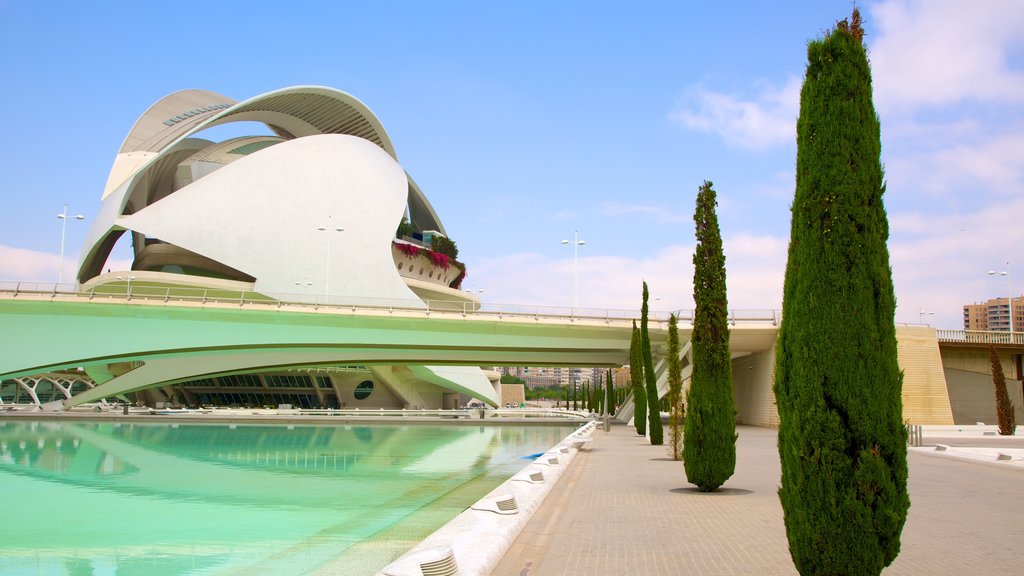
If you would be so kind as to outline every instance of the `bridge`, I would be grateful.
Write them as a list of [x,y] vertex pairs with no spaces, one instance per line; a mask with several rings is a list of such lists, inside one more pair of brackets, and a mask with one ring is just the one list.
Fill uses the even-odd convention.
[[[290,301],[285,296],[162,287],[125,287],[123,291],[61,290],[52,285],[0,284],[0,318],[5,329],[5,342],[0,353],[0,377],[10,378],[86,366],[98,385],[61,402],[66,408],[116,395],[210,376],[275,369],[327,367],[342,365],[421,365],[439,367],[437,373],[463,366],[502,365],[611,367],[627,364],[635,311],[496,305],[446,301],[394,301],[366,299],[338,306]],[[733,311],[733,353],[751,353],[772,347],[778,316],[777,311]],[[649,322],[653,351],[663,357],[667,331],[667,314],[661,312]],[[692,311],[680,311],[680,340],[688,342]],[[468,388],[462,391],[471,395],[482,392]]]

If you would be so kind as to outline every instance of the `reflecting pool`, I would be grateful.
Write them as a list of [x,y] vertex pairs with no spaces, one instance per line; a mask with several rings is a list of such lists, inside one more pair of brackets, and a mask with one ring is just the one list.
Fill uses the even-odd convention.
[[576,426],[388,426],[151,424],[102,422],[0,421],[0,489],[3,517],[0,535],[0,574],[99,576],[186,574],[373,574],[529,463],[526,456],[547,450],[571,432]]

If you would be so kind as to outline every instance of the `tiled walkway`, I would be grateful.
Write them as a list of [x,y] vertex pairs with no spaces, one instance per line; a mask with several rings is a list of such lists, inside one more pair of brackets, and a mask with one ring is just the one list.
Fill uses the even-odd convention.
[[[597,432],[591,448],[581,453],[492,574],[499,576],[534,576],[591,574],[634,575],[753,575],[796,574],[789,556],[781,508],[776,494],[780,475],[775,430],[740,426],[736,472],[719,494],[701,494],[687,484],[682,463],[670,460],[665,447],[653,446],[625,425],[615,425],[610,433]],[[1024,471],[913,453],[909,457],[912,508],[902,535],[903,552],[886,571],[885,575],[1024,574],[1024,554],[1019,551],[1024,535]]]

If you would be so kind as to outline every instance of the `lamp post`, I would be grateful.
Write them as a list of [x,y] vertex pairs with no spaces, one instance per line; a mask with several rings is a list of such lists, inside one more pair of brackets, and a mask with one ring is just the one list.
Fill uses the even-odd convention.
[[[574,309],[578,307],[578,247],[582,246],[587,243],[583,240],[579,240],[578,235],[578,230],[574,230],[574,240],[572,241],[574,258],[574,285],[573,308]],[[571,242],[568,240],[562,240],[561,244],[566,245]]]
[[[62,279],[64,260],[65,239],[66,225],[68,217],[67,210],[68,206],[65,202],[63,212],[57,215],[57,218],[61,220],[61,234],[60,255],[59,268],[58,285],[62,283]],[[84,220],[84,215],[78,214],[71,217],[79,221]]]
[[328,219],[329,221],[327,226],[320,226],[316,228],[319,231],[327,232],[326,245],[326,259],[325,282],[325,296],[329,296],[330,259],[331,247],[331,237],[330,232],[342,232],[345,230],[341,227],[333,227],[330,223],[331,218],[329,215]]
[[126,299],[130,300],[131,294],[131,282],[135,277],[129,274],[127,277],[121,276],[117,276],[117,280],[127,280]]
[[986,273],[990,276],[999,275],[1007,277],[1009,297],[1008,299],[1009,317],[1009,329],[1012,339],[1012,335],[1014,331],[1013,298],[1011,280],[1009,270],[1009,262],[1006,262],[1007,270],[1002,271],[998,271],[991,270]]
[[923,324],[923,316],[926,315],[933,315],[936,313],[933,311],[926,311],[922,308],[924,307],[919,307],[919,324]]

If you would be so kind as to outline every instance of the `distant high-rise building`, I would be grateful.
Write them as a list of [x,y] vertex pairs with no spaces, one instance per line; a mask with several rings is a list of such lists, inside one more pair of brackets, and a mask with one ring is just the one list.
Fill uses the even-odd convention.
[[[1010,331],[1010,313],[1009,298],[994,298],[982,303],[967,304],[963,306],[963,315],[964,329],[971,331]],[[1013,297],[1013,332],[1019,332],[1024,331],[1024,296]]]

